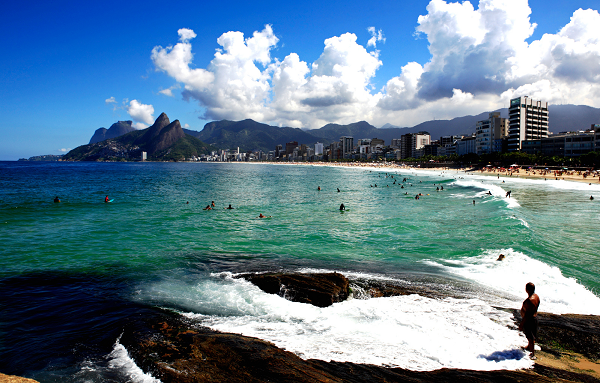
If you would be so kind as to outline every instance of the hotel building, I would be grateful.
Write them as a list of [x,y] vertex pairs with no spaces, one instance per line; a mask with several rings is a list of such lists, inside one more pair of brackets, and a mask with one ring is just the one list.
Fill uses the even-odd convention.
[[527,96],[523,96],[511,100],[509,110],[509,123],[508,152],[521,151],[521,143],[525,140],[534,140],[548,137],[548,103],[546,102],[533,100]]

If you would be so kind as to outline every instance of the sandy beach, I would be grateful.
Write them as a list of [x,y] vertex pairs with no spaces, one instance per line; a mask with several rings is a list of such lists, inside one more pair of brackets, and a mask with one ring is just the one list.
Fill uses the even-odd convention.
[[404,165],[399,165],[395,163],[370,163],[348,162],[313,162],[309,163],[303,162],[291,162],[287,164],[301,165],[328,166],[354,167],[363,168],[400,169],[410,170],[413,169],[435,171],[450,171],[460,173],[468,173],[501,178],[516,177],[534,179],[559,180],[582,182],[593,184],[600,184],[600,173],[596,170],[586,172],[571,170],[549,170],[537,168],[533,168],[525,169],[517,167],[507,168],[497,167],[475,168],[428,167],[423,167]]

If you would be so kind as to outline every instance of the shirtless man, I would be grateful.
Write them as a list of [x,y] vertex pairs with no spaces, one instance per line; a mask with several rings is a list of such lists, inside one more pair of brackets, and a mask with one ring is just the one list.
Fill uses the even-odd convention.
[[529,296],[523,303],[520,313],[522,318],[522,320],[519,326],[519,330],[523,331],[528,341],[528,344],[526,350],[530,351],[530,355],[531,359],[535,359],[534,350],[535,339],[537,335],[538,325],[537,313],[540,303],[540,299],[538,295],[534,293],[535,289],[535,285],[530,282],[526,284],[526,291]]

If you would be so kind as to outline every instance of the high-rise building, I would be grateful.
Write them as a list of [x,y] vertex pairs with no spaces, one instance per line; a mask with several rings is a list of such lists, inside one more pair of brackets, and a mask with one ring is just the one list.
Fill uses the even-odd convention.
[[479,155],[494,152],[498,147],[494,145],[495,140],[504,138],[508,135],[507,124],[507,119],[500,117],[500,112],[491,112],[487,120],[478,121],[476,125],[476,153]]
[[286,149],[285,154],[289,156],[289,155],[293,153],[294,151],[298,146],[298,142],[296,141],[292,141],[287,143],[286,144]]
[[353,137],[345,136],[340,137],[340,142],[342,150],[342,158],[346,158],[350,156],[353,150]]
[[509,122],[508,145],[508,151],[512,152],[521,150],[521,141],[539,139],[548,137],[548,127],[549,123],[548,106],[547,102],[533,100],[527,96],[522,96],[511,100],[509,110]]
[[319,156],[323,155],[323,143],[321,143],[317,142],[316,144],[315,142],[314,153],[315,155]]
[[411,133],[405,134],[401,136],[401,159],[414,157],[414,151],[422,148],[426,145],[429,145],[431,140],[430,134],[427,132],[420,132],[416,133]]

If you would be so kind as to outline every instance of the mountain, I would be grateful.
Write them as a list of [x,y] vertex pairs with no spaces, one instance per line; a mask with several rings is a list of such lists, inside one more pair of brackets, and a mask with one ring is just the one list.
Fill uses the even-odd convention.
[[590,128],[591,124],[600,124],[600,109],[582,105],[549,105],[549,128],[553,133],[557,133],[565,131],[570,131],[585,130]]
[[103,141],[109,139],[118,137],[135,130],[132,125],[132,121],[119,121],[111,126],[108,130],[102,127],[96,130],[89,143],[91,144]]
[[[242,152],[255,150],[272,151],[279,144],[285,145],[286,142],[296,141],[300,144],[305,144],[310,145],[322,140],[322,138],[310,132],[295,128],[287,127],[278,127],[256,122],[250,119],[240,121],[232,121],[224,120],[207,123],[201,132],[186,131],[190,134],[203,141],[222,149],[236,149],[239,147]],[[338,136],[335,140],[339,140]]]
[[136,130],[114,138],[91,144],[81,146],[72,150],[63,157],[64,160],[83,161],[126,160],[136,160],[141,158],[141,153],[146,151],[149,160],[165,161],[174,160],[180,160],[209,153],[217,149],[184,132],[178,120],[170,122],[166,114],[162,113],[156,120],[154,124],[145,130]]

